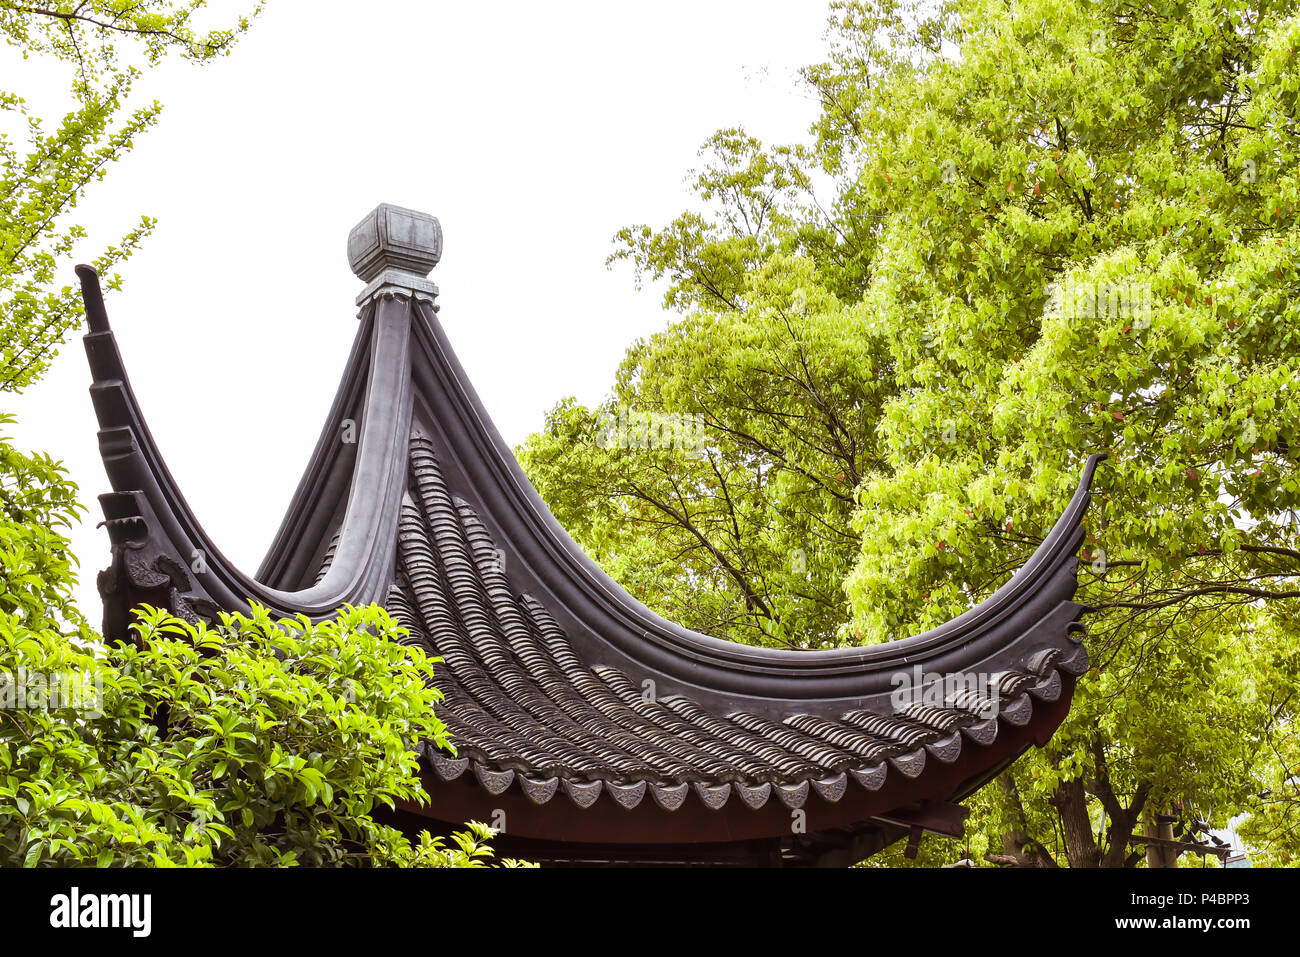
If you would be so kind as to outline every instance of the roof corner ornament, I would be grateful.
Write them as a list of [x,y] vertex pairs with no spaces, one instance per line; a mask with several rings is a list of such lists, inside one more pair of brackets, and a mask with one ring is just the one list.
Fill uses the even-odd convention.
[[377,298],[386,297],[406,298],[430,303],[436,311],[438,286],[426,278],[439,261],[442,253],[442,230],[438,219],[432,215],[382,202],[364,217],[351,231],[348,238],[348,257],[353,272],[367,284],[355,301],[362,309]]

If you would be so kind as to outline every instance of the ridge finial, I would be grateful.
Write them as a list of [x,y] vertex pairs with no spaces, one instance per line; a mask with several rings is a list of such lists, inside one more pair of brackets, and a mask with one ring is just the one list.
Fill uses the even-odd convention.
[[426,278],[440,259],[442,251],[442,229],[437,218],[429,214],[387,203],[381,203],[352,228],[348,238],[348,257],[353,272],[367,284],[357,299],[357,305],[363,307],[376,297],[389,296],[427,301],[436,307],[437,286]]

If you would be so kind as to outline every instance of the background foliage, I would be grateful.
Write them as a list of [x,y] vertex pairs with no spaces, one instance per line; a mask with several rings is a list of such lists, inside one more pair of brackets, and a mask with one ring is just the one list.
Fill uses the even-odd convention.
[[[615,256],[666,290],[665,305],[679,314],[662,333],[632,345],[603,410],[562,402],[519,452],[537,487],[588,551],[654,609],[699,629],[743,641],[808,648],[885,641],[931,628],[988,595],[1034,550],[1069,496],[1088,452],[1111,453],[1098,476],[1081,584],[1095,668],[1081,681],[1070,717],[1047,748],[1028,755],[974,800],[969,848],[948,847],[982,861],[1035,866],[1135,865],[1161,814],[1182,834],[1245,814],[1261,862],[1293,861],[1299,839],[1294,711],[1300,653],[1297,441],[1297,110],[1300,21],[1295,3],[965,1],[837,3],[828,32],[828,59],[803,71],[822,108],[807,143],[771,148],[732,128],[705,143],[694,208],[659,230],[638,224],[617,234]],[[710,446],[695,459],[666,450],[602,450],[593,440],[599,414],[625,407],[706,417]]]
[[[205,6],[204,0],[93,0],[29,3],[0,0],[0,35],[12,55],[66,64],[68,76],[67,112],[60,116],[41,116],[25,97],[35,91],[0,89],[0,303],[0,391],[19,391],[43,373],[69,331],[81,321],[81,303],[72,286],[60,280],[71,275],[71,253],[86,231],[67,217],[83,197],[157,120],[163,107],[156,102],[133,107],[128,104],[131,88],[142,72],[172,53],[200,64],[229,53],[260,7],[259,3],[229,24],[207,29],[195,25]],[[132,254],[154,224],[146,215],[117,242],[91,258],[111,289],[121,284],[112,269]]]

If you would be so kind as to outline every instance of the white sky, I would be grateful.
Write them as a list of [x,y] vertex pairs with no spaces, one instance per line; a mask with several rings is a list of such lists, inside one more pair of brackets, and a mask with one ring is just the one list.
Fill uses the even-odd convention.
[[[441,319],[466,370],[507,441],[515,445],[542,424],[545,411],[566,395],[591,404],[605,396],[626,346],[667,322],[656,290],[635,291],[630,268],[604,266],[615,230],[633,223],[663,224],[690,204],[685,178],[701,143],[717,128],[739,125],[768,142],[803,139],[816,105],[795,80],[798,66],[822,59],[825,0],[720,0],[577,3],[273,0],[230,58],[204,67],[171,62],[138,84],[136,100],[165,102],[164,117],[74,213],[100,244],[115,241],[142,213],[159,218],[158,229],[122,270],[126,288],[108,299],[109,316],[148,422],[182,490],[219,547],[245,570],[255,571],[319,435],[356,327],[354,299],[362,284],[349,271],[344,244],[350,227],[381,200],[434,213],[444,226],[444,257],[430,277],[440,285]],[[0,397],[0,407],[18,413],[17,442],[61,458],[80,487],[87,520],[71,536],[82,567],[79,602],[94,622],[101,614],[93,578],[109,559],[96,496],[109,489],[98,456],[84,353],[74,337],[44,380],[19,397]],[[25,63],[0,85],[23,90]],[[246,8],[233,0],[213,0],[215,10]]]

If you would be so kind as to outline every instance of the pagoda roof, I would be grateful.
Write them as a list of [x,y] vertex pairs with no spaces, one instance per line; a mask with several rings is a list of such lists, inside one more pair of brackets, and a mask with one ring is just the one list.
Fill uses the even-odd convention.
[[[1081,457],[1082,480],[1051,531],[1020,570],[983,603],[925,633],[875,646],[809,651],[751,647],[691,632],[645,608],[592,562],[552,516],[496,429],[457,360],[438,315],[437,288],[425,278],[442,251],[437,219],[384,204],[367,216],[349,237],[349,257],[363,282],[356,340],[319,441],[265,560],[252,576],[228,562],[198,522],[169,472],[131,388],[92,268],[78,267],[90,327],[85,339],[101,450],[112,491],[100,497],[114,560],[99,579],[107,637],[127,638],[131,609],[147,601],[193,621],[257,602],[284,616],[327,617],[343,605],[383,604],[409,631],[409,641],[442,658],[435,681],[447,699],[439,709],[458,754],[419,745],[432,804],[402,810],[412,825],[501,820],[512,847],[546,860],[781,861],[850,862],[909,832],[959,834],[964,810],[953,807],[1031,746],[1045,744],[1068,710],[1075,678],[1088,668],[1074,588],[1091,480],[1100,456]],[[915,676],[938,681],[943,693],[899,705],[898,687]]]

